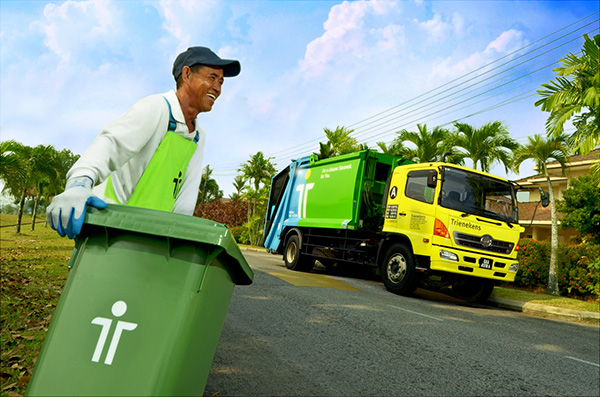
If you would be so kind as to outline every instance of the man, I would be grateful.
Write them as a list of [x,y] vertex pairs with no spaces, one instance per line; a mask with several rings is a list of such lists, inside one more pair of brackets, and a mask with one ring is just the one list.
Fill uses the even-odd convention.
[[210,111],[220,94],[224,78],[237,76],[242,68],[237,60],[222,59],[206,47],[191,47],[176,58],[172,71],[176,82],[176,90],[144,98],[137,102],[127,113],[105,126],[86,151],[68,172],[65,191],[55,197],[47,210],[47,222],[62,236],[74,238],[80,233],[87,205],[100,209],[106,208],[108,202],[192,215],[195,205],[202,174],[201,170],[206,134],[195,120],[199,113]]

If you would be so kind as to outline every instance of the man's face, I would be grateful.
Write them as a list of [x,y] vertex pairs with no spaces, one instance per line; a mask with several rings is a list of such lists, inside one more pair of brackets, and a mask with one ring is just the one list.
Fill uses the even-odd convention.
[[223,71],[221,68],[209,66],[204,66],[195,73],[192,73],[189,85],[191,106],[201,112],[208,112],[211,110],[214,103],[221,93],[221,88],[224,81]]

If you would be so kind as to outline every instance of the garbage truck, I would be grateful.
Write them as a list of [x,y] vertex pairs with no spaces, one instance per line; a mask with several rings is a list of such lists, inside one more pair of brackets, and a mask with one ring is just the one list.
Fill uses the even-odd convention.
[[320,160],[316,153],[294,161],[272,178],[262,243],[269,253],[282,255],[287,268],[299,271],[311,271],[317,260],[326,267],[356,264],[375,267],[388,291],[401,295],[410,295],[420,286],[448,293],[468,301],[483,301],[490,295],[496,282],[513,282],[518,269],[517,255],[519,235],[524,229],[519,226],[515,184],[505,179],[458,165],[441,162],[415,163],[399,157],[370,150]]

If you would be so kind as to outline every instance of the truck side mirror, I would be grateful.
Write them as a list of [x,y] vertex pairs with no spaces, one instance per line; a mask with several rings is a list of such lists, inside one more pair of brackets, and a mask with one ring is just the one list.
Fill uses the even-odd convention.
[[549,204],[549,196],[548,192],[544,191],[541,187],[538,187],[540,193],[541,201],[543,207],[547,207]]
[[427,177],[427,186],[430,188],[436,188],[437,184],[437,171],[433,170],[431,171],[430,171]]

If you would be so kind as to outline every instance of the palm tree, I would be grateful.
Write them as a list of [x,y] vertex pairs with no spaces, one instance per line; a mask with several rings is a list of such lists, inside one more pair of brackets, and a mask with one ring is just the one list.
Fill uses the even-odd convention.
[[[559,61],[561,66],[553,69],[557,74],[556,81],[551,81],[547,84],[541,84],[544,89],[536,91],[543,98],[535,102],[535,106],[541,106],[541,110],[551,112],[546,124],[548,135],[561,135],[564,131],[564,124],[574,116],[573,124],[577,129],[570,138],[570,143],[579,153],[586,154],[600,144],[600,35],[595,35],[591,40],[588,35],[584,34],[584,43],[580,57],[570,53]],[[573,75],[572,81],[566,78]]]
[[214,179],[210,177],[213,171],[208,164],[204,169],[202,174],[201,181],[199,188],[197,203],[207,202],[213,201],[216,199],[222,198],[223,195],[223,191],[219,189],[218,182]]
[[251,245],[259,245],[262,235],[262,228],[264,225],[266,210],[269,194],[269,186],[263,186],[258,191],[250,187],[244,192],[244,197],[247,201],[252,203],[252,211],[249,205],[248,208],[248,221],[244,224],[244,228],[247,230]]
[[[404,129],[398,133],[398,135],[391,146],[396,149],[398,154],[410,160],[421,163],[441,160],[444,153],[450,150],[449,137],[449,131],[440,127],[436,127],[429,131],[426,124],[417,124],[418,132],[411,132]],[[415,145],[416,148],[405,147],[405,142],[409,142]],[[453,160],[456,162],[460,161],[458,157]]]
[[50,195],[62,181],[65,177],[62,174],[62,165],[60,161],[59,155],[55,148],[51,145],[38,145],[32,150],[29,162],[31,191],[34,198],[34,204],[32,214],[32,219],[31,230],[35,230],[35,223],[39,201],[41,197]]
[[262,152],[259,151],[254,155],[246,163],[242,165],[238,172],[241,172],[245,179],[252,182],[254,187],[255,191],[259,191],[259,185],[262,183],[268,186],[270,183],[271,178],[276,172],[274,165],[271,161],[274,157],[265,158]]
[[[66,165],[70,168],[76,159],[70,151],[57,152],[53,145],[39,145],[34,148],[26,146],[14,141],[7,141],[0,143],[2,159],[1,176],[5,183],[5,189],[9,190],[11,194],[19,199],[19,205],[16,232],[20,233],[25,201],[27,197],[34,197],[31,231],[35,229],[35,221],[40,197],[49,198],[63,190],[67,170]],[[70,155],[69,160],[66,155]]]
[[234,179],[233,185],[236,190],[236,193],[231,194],[230,197],[233,201],[240,202],[242,194],[245,189],[245,186],[246,182],[242,175],[237,175]]
[[10,156],[14,164],[18,164],[21,168],[19,175],[13,174],[5,179],[5,189],[10,191],[11,195],[19,199],[16,233],[20,233],[23,212],[25,200],[28,195],[30,195],[30,190],[32,186],[32,174],[31,170],[32,148],[21,144],[17,142],[13,141],[8,146],[10,147],[10,151],[2,154],[7,157]]
[[[248,221],[250,222],[252,218],[256,213],[257,209],[257,203],[268,200],[268,190],[272,176],[274,176],[276,172],[274,165],[271,161],[272,157],[265,158],[262,152],[259,151],[248,160],[238,171],[242,173],[242,177],[246,180],[252,183],[253,187],[247,190],[246,195],[252,203],[252,206],[248,205]],[[261,182],[264,185],[265,189],[260,189]]]
[[338,126],[335,130],[331,130],[327,128],[324,128],[324,131],[329,143],[331,144],[331,150],[333,153],[332,157],[336,156],[355,152],[361,150],[357,140],[349,135],[355,131],[347,128]]
[[461,148],[465,151],[464,156],[473,160],[473,169],[477,169],[478,163],[482,171],[489,172],[491,165],[496,162],[502,163],[508,173],[512,160],[512,152],[518,148],[519,144],[509,136],[508,128],[500,121],[490,122],[479,128],[476,128],[468,124],[464,123],[455,122],[456,131],[453,135],[452,139],[454,146]]
[[558,296],[557,263],[558,237],[558,227],[556,203],[556,199],[547,167],[547,163],[551,160],[557,161],[560,165],[564,175],[569,154],[567,148],[567,136],[563,134],[561,135],[545,138],[540,135],[530,136],[528,144],[520,147],[515,151],[513,163],[513,168],[517,171],[522,162],[526,160],[531,159],[535,162],[538,172],[545,176],[547,180],[551,211],[551,253],[547,293]]
[[400,150],[402,150],[402,147],[398,146],[397,144],[393,142],[389,145],[382,141],[378,141],[380,142],[376,142],[377,146],[378,146],[382,153],[387,154],[398,156],[400,155]]
[[320,149],[318,154],[317,152],[318,157],[320,160],[328,158],[333,157],[336,155],[332,148],[331,142],[330,143],[329,141],[325,143],[319,142]]
[[25,166],[24,162],[27,160],[18,154],[22,151],[23,145],[13,140],[0,142],[0,177],[5,183],[5,189],[9,189],[9,183],[11,182],[15,183],[15,181],[23,179],[26,177]]

